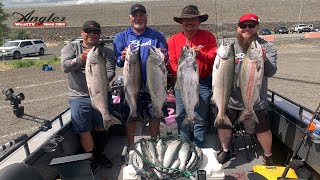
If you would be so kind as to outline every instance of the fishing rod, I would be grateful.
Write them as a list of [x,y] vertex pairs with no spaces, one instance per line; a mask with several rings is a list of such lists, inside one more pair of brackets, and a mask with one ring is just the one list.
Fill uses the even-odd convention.
[[307,127],[304,132],[304,134],[300,141],[300,142],[293,152],[292,156],[290,159],[289,163],[287,164],[285,169],[281,177],[278,177],[277,180],[283,180],[287,179],[286,176],[291,166],[293,169],[298,168],[304,164],[299,162],[302,162],[300,161],[295,161],[294,159],[297,155],[302,145],[305,141],[310,133],[311,132],[315,130],[315,126],[313,122],[314,119],[319,116],[319,114],[320,102],[318,106],[316,109],[316,110],[313,115]]

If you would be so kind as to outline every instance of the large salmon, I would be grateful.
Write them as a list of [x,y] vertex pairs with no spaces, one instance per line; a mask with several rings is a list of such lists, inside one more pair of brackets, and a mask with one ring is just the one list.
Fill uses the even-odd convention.
[[99,45],[94,47],[90,50],[88,54],[85,68],[85,72],[87,84],[91,100],[92,106],[100,112],[102,116],[103,120],[104,127],[107,132],[111,125],[116,124],[121,124],[121,122],[115,118],[110,115],[108,108],[108,89],[109,85],[106,68],[106,61],[104,57],[104,51],[103,46]]
[[218,113],[214,123],[215,127],[219,126],[220,124],[224,124],[232,127],[232,123],[226,114],[226,111],[231,94],[234,88],[234,81],[235,55],[234,44],[230,43],[225,45],[223,44],[219,47],[217,56],[216,56],[213,67],[212,80],[212,92],[213,92],[211,100],[215,103],[218,108]]
[[142,69],[139,46],[137,47],[131,45],[127,48],[123,72],[124,78],[124,82],[125,100],[129,107],[130,108],[130,112],[128,120],[135,119],[137,119],[138,115],[138,110],[137,103],[139,96],[141,85],[141,67]]
[[151,47],[149,49],[149,54],[147,62],[147,83],[148,91],[150,94],[152,102],[152,104],[156,112],[155,113],[155,117],[159,118],[163,117],[163,114],[162,109],[166,102],[166,98],[167,92],[166,88],[167,86],[167,71],[165,62],[164,58],[166,57],[164,55],[159,48]]
[[199,82],[199,74],[198,65],[196,59],[195,60],[196,55],[195,51],[190,47],[188,46],[184,46],[181,51],[181,53],[179,59],[177,71],[177,79],[175,88],[178,89],[181,95],[182,101],[187,114],[185,119],[182,124],[183,124],[183,126],[190,124],[194,124],[195,120],[195,108],[198,104],[199,98],[198,88]]
[[240,75],[239,77],[241,93],[245,108],[240,117],[239,118],[239,122],[248,121],[252,124],[253,121],[259,124],[259,121],[253,109],[254,104],[260,99],[260,92],[262,81],[264,74],[264,65],[262,49],[261,45],[257,41],[253,41],[250,46],[245,55],[241,65]]

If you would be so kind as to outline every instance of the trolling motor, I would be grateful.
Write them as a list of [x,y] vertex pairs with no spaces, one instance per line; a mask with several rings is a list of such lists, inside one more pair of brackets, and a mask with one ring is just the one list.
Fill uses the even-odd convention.
[[25,97],[23,93],[14,93],[14,90],[11,88],[7,89],[3,89],[2,92],[2,93],[6,95],[6,101],[10,101],[11,106],[12,104],[13,109],[13,113],[19,118],[23,116],[24,114],[24,106],[22,106],[18,105],[22,103],[20,102],[25,99]]

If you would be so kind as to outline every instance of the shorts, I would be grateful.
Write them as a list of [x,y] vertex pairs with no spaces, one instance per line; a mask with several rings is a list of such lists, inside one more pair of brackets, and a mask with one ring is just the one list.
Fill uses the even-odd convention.
[[[255,133],[261,133],[269,130],[270,129],[269,126],[268,113],[267,109],[265,109],[256,111],[255,112],[259,121],[259,124],[255,123]],[[236,123],[242,112],[241,110],[238,110],[227,108],[226,113],[233,125]],[[231,129],[231,127],[221,124],[223,125],[218,126],[218,128],[225,129]],[[245,120],[244,122],[241,123],[245,123]]]
[[97,128],[104,128],[103,124],[103,120],[101,115],[99,111],[93,108],[91,104],[91,100],[89,96],[85,96],[87,97],[78,97],[73,99],[69,99],[70,110],[71,112],[71,117],[72,125],[74,133],[78,134],[80,133],[89,132],[94,129]]

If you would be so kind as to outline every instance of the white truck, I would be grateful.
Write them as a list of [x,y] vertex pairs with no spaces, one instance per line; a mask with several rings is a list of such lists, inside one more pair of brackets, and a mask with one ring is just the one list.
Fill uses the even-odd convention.
[[299,24],[295,26],[294,27],[291,31],[292,33],[296,32],[299,33],[306,32],[310,32],[311,30],[311,26],[314,26],[312,25],[303,24]]
[[43,40],[39,39],[26,39],[24,40],[15,40],[6,42],[1,48],[0,46],[0,56],[12,56],[14,60],[15,59],[19,59],[23,56],[31,54],[36,54],[37,52],[40,56],[44,54],[47,47]]

